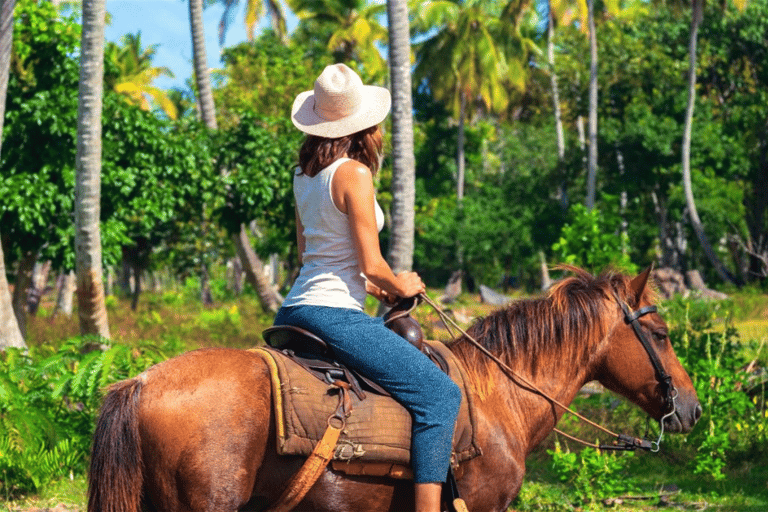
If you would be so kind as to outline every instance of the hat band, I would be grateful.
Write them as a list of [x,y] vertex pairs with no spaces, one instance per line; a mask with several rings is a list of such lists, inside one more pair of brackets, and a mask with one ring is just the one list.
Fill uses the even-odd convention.
[[356,102],[353,108],[341,109],[338,105],[334,105],[333,108],[325,109],[316,100],[313,109],[316,114],[325,121],[336,121],[355,114],[360,110],[361,102]]

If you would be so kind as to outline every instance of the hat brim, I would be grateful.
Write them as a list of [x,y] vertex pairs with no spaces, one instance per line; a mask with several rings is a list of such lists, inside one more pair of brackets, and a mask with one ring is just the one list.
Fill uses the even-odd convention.
[[333,121],[328,121],[318,116],[314,111],[315,99],[313,90],[303,92],[297,96],[293,104],[291,118],[293,123],[298,129],[307,134],[329,138],[337,138],[347,136],[378,124],[382,122],[388,114],[391,106],[391,96],[388,89],[376,86],[364,86],[362,92],[361,107],[355,114]]

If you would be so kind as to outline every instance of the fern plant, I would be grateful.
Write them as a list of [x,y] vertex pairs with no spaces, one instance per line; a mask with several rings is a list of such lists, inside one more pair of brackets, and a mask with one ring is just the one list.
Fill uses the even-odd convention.
[[96,417],[99,409],[103,388],[114,382],[136,375],[150,366],[167,358],[168,350],[146,343],[134,347],[118,344],[94,350],[100,340],[85,337],[66,340],[57,350],[50,347],[31,348],[28,353],[15,349],[8,349],[0,354],[0,495],[8,497],[38,490],[52,480],[70,474],[78,474],[85,471]]

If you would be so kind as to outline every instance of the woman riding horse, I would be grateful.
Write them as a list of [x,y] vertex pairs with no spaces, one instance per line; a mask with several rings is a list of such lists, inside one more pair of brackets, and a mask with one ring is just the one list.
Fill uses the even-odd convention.
[[326,67],[315,83],[313,90],[300,93],[293,104],[292,121],[307,137],[301,149],[293,186],[296,203],[296,223],[301,272],[273,322],[277,325],[292,325],[306,329],[324,338],[341,362],[361,372],[384,388],[412,414],[412,461],[417,512],[440,512],[441,484],[446,478],[450,462],[452,435],[461,400],[460,390],[452,380],[411,344],[384,326],[382,320],[365,314],[363,306],[367,292],[381,300],[414,296],[426,290],[421,278],[415,272],[403,272],[395,275],[381,254],[378,237],[384,222],[383,214],[375,198],[373,180],[382,156],[382,139],[379,124],[387,115],[391,102],[389,91],[385,88],[363,85],[358,75],[343,63]]

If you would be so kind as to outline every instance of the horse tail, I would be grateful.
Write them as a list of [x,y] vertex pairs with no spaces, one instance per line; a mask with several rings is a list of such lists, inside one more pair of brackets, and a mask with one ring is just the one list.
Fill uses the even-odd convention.
[[139,400],[142,387],[142,379],[133,378],[112,385],[104,400],[94,435],[88,479],[88,512],[139,512],[143,481],[141,448],[138,421]]

